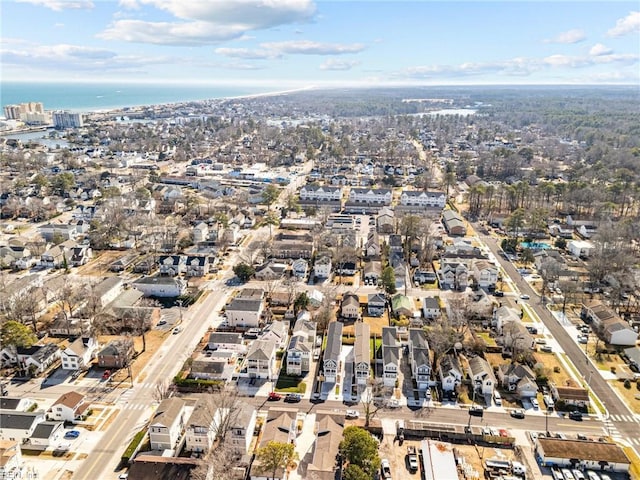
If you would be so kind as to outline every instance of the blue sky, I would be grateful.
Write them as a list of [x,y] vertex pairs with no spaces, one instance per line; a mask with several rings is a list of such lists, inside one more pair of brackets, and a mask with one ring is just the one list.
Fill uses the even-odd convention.
[[232,0],[3,0],[0,6],[1,24],[1,78],[6,81],[116,81],[198,83],[229,85],[258,85],[284,89],[311,86],[341,86],[485,84],[640,84],[640,6],[639,2],[579,1],[423,1],[406,2],[388,1]]

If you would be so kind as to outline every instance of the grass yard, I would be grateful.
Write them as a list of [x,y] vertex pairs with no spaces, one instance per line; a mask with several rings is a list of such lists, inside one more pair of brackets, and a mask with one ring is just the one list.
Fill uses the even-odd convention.
[[578,386],[574,380],[570,376],[554,353],[537,352],[536,355],[538,361],[544,365],[544,373],[547,377],[549,381],[561,386],[567,386],[569,381],[571,385]]
[[607,371],[611,371],[612,366],[618,371],[624,371],[626,366],[625,362],[616,354],[602,354],[596,355],[593,346],[587,345],[593,347],[588,350],[589,352],[589,357],[598,368],[600,370]]
[[303,377],[290,376],[284,373],[281,373],[276,383],[275,387],[275,391],[287,393],[299,393],[304,394],[306,390],[306,384],[302,381]]
[[493,346],[497,346],[497,344],[494,338],[490,336],[489,332],[476,332],[476,335],[484,341],[486,345],[491,347]]
[[624,388],[624,381],[613,380],[608,383],[615,388],[618,394],[625,399],[625,402],[634,413],[640,413],[640,392],[635,381],[631,381],[631,389]]

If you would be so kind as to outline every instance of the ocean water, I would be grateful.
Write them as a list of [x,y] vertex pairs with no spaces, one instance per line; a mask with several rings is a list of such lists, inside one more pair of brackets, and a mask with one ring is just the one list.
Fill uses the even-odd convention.
[[93,83],[46,83],[0,82],[0,106],[28,102],[42,102],[46,110],[66,109],[76,112],[87,112],[145,105],[152,105],[250,95],[268,93],[265,89],[247,87],[190,85],[161,84]]

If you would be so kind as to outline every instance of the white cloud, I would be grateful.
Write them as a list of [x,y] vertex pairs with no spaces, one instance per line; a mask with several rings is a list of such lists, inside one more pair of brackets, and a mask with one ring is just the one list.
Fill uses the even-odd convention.
[[264,49],[231,48],[215,48],[215,53],[225,56],[234,58],[251,59],[265,59],[278,58],[282,56],[281,53],[274,50]]
[[636,33],[640,32],[640,11],[632,11],[625,17],[617,20],[616,25],[607,32],[607,35],[614,37],[625,35],[631,33]]
[[48,8],[55,11],[61,11],[65,9],[90,9],[94,8],[94,3],[90,0],[16,0],[20,3],[27,3]]
[[326,60],[323,64],[320,65],[320,69],[325,70],[344,71],[349,70],[361,63],[359,61],[351,60],[335,59],[331,58]]
[[577,43],[583,41],[586,37],[584,31],[577,29],[573,29],[561,33],[554,37],[550,39],[545,40],[545,43],[551,43],[572,44]]
[[140,9],[140,5],[138,4],[137,0],[119,0],[119,6],[128,10],[138,10]]
[[[175,16],[176,21],[160,22],[151,22],[140,20],[117,20],[97,36],[104,39],[165,45],[206,45],[239,38],[249,31],[268,29],[282,25],[310,21],[316,10],[313,0],[190,0],[137,0],[136,5],[149,5]],[[125,5],[133,5],[132,0],[124,0]]]
[[613,50],[600,43],[596,43],[590,50],[588,55],[595,56],[607,55],[612,54]]
[[282,53],[293,54],[318,55],[336,55],[354,53],[358,53],[366,47],[362,44],[346,44],[324,43],[309,41],[290,41],[265,43],[261,44],[262,47],[275,50]]

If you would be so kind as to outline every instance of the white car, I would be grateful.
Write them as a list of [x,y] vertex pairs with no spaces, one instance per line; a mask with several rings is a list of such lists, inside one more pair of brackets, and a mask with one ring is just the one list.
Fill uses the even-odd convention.
[[349,419],[358,419],[359,417],[359,412],[356,410],[346,410],[345,415],[346,418]]
[[521,294],[520,297],[520,299],[525,300],[529,300],[530,298],[531,297],[527,294]]
[[539,403],[537,399],[536,398],[532,398],[531,401],[531,403],[534,409],[537,410],[539,409]]

